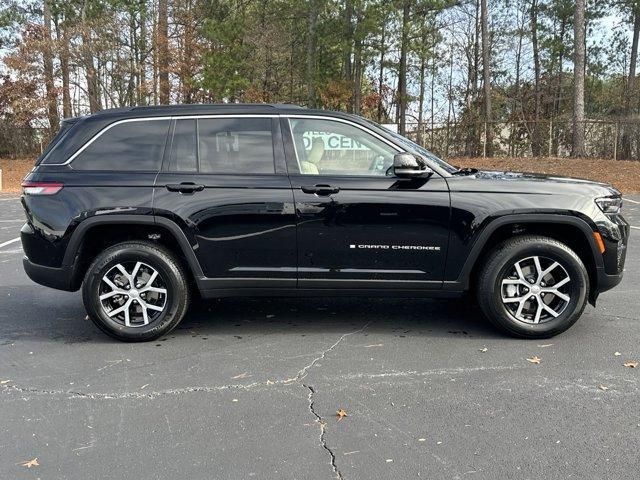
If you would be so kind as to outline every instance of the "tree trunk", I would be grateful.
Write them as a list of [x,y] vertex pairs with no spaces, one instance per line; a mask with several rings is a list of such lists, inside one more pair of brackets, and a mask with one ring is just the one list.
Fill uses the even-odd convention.
[[410,10],[410,5],[409,1],[405,0],[403,7],[402,34],[401,39],[401,48],[399,64],[398,80],[397,103],[398,131],[401,135],[405,135],[406,131],[407,88],[407,58],[409,46],[409,32]]
[[69,41],[67,31],[68,26],[65,18],[62,23],[56,22],[57,37],[60,45],[60,65],[62,81],[62,100],[63,118],[69,118],[73,116],[72,111],[70,89],[69,56],[70,58],[69,47]]
[[145,0],[140,0],[139,4],[140,16],[140,28],[139,51],[138,73],[139,81],[138,105],[148,105],[148,90],[146,80],[146,69],[148,52],[147,49],[147,9]]
[[383,95],[384,71],[385,51],[386,47],[385,42],[385,33],[386,29],[384,27],[381,34],[380,55],[380,59],[378,81],[378,92],[379,96],[378,101],[377,119],[380,124],[383,119]]
[[170,100],[169,67],[168,34],[168,0],[158,0],[158,27],[157,38],[158,60],[159,94],[159,103],[164,105],[169,104]]
[[94,113],[102,109],[101,103],[99,85],[99,81],[94,63],[93,51],[92,50],[91,30],[87,18],[87,0],[85,0],[82,6],[81,14],[82,32],[82,54],[84,66],[86,71],[87,91],[89,103],[90,113]]
[[351,56],[352,54],[354,33],[353,24],[353,0],[345,0],[344,34],[344,56],[343,63],[344,61],[343,72],[345,81],[349,86],[354,79],[353,77]]
[[[356,115],[361,113],[362,94],[362,79],[363,73],[362,50],[363,50],[362,41],[359,34],[354,41],[354,54],[353,77],[353,111]],[[356,17],[357,26],[359,25],[362,19],[360,11],[358,11]]]
[[318,13],[318,0],[309,0],[308,25],[307,54],[307,76],[308,98],[308,106],[311,108],[316,107],[315,73],[316,69],[316,48],[317,40],[316,33]]
[[491,95],[492,91],[491,86],[490,53],[490,43],[488,27],[488,21],[487,0],[481,0],[481,24],[482,46],[483,70],[484,107],[484,120],[486,125],[485,144],[486,155],[489,157],[493,156],[492,109]]
[[[635,90],[636,71],[637,61],[638,46],[640,34],[640,12],[634,13],[633,36],[631,52],[629,62],[629,71],[624,98],[625,96],[624,115],[628,121],[632,115],[632,105],[636,103],[631,100],[636,97]],[[623,124],[621,144],[619,159],[627,159],[631,158],[631,138],[632,134],[629,124]]]
[[43,12],[44,34],[45,39],[43,51],[43,60],[45,83],[48,111],[49,128],[51,138],[56,133],[59,127],[60,121],[57,104],[57,97],[54,82],[52,43],[51,18],[51,12],[48,0],[44,0]]
[[534,120],[531,138],[532,155],[535,157],[542,155],[540,118],[541,112],[541,71],[538,38],[538,4],[537,0],[533,0],[531,6],[532,44],[534,64]]
[[[424,140],[422,134],[424,130],[424,114],[425,84],[425,77],[426,63],[425,54],[426,53],[422,52],[420,60],[419,75],[419,83],[418,106],[418,120],[417,143],[424,146]],[[423,43],[426,43],[426,39],[423,37]]]
[[586,48],[585,43],[585,0],[576,0],[574,14],[574,97],[573,130],[572,157],[584,157],[586,153],[585,149],[585,52]]

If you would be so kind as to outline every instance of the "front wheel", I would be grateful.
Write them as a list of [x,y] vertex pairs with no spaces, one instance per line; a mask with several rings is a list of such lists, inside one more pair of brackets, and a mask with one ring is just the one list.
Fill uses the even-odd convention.
[[566,245],[554,239],[540,236],[523,236],[510,239],[497,246],[490,254],[479,275],[477,294],[481,308],[490,321],[500,329],[512,335],[525,338],[547,338],[558,334],[566,330],[576,322],[581,315],[586,305],[589,288],[589,278],[585,266],[576,253]]
[[183,317],[189,304],[189,291],[187,279],[182,267],[172,254],[163,248],[153,244],[144,242],[126,242],[109,247],[97,257],[87,271],[82,287],[83,301],[90,318],[100,329],[111,336],[124,341],[149,341],[164,335],[176,327]]

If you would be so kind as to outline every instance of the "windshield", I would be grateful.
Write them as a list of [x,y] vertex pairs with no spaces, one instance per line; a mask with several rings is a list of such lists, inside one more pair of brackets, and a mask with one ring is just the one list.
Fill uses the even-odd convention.
[[439,167],[449,173],[453,173],[458,171],[457,168],[449,164],[418,144],[399,134],[371,120],[361,117],[369,123],[383,129],[395,139],[409,150],[422,156],[434,163]]

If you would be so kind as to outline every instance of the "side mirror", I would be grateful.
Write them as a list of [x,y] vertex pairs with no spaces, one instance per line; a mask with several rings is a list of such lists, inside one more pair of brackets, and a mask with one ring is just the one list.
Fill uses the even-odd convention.
[[393,173],[400,178],[427,178],[434,174],[433,170],[428,167],[423,159],[412,154],[408,153],[399,153],[394,156]]

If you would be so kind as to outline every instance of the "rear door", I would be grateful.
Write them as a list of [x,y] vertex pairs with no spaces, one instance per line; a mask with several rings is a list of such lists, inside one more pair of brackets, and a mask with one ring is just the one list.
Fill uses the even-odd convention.
[[286,134],[287,160],[294,193],[298,226],[299,288],[348,288],[421,290],[441,288],[448,240],[449,194],[446,181],[437,175],[421,180],[399,179],[388,173],[395,154],[402,150],[381,136],[356,123],[336,118],[299,115],[283,119],[282,128]]
[[175,117],[172,122],[170,139],[163,168],[156,181],[154,203],[155,215],[172,219],[182,227],[193,247],[204,274],[206,289],[267,288],[296,288],[296,240],[294,204],[291,186],[287,175],[279,123],[276,116],[250,116],[219,116]]

